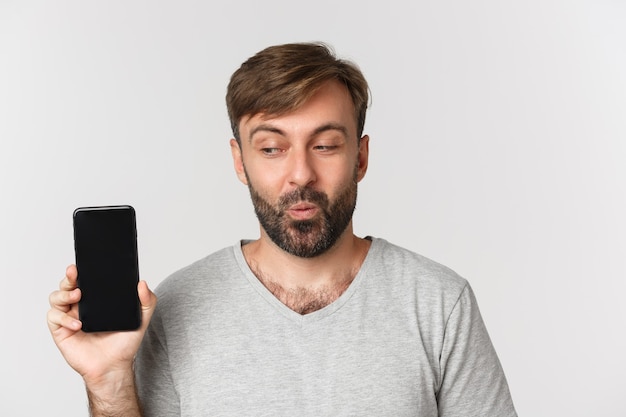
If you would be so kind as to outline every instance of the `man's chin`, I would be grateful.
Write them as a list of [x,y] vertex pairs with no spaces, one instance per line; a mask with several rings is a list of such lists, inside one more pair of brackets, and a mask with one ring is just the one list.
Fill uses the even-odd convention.
[[299,231],[290,231],[290,239],[273,239],[274,243],[278,245],[284,251],[294,256],[302,258],[313,258],[321,255],[327,251],[331,247],[334,242],[329,242],[325,239],[322,239],[318,236],[313,237],[310,232],[308,233],[302,233],[301,229],[312,226],[305,226],[301,225]]

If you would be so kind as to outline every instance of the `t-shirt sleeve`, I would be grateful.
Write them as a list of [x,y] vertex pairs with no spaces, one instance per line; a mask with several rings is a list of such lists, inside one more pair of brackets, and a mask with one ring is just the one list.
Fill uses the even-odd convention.
[[172,378],[163,329],[157,309],[145,335],[135,360],[135,373],[137,389],[144,417],[171,417],[180,416],[179,399]]
[[468,283],[463,289],[447,321],[440,361],[442,380],[437,396],[439,413],[439,417],[517,417],[510,394],[507,382],[500,363],[483,322],[473,291]]

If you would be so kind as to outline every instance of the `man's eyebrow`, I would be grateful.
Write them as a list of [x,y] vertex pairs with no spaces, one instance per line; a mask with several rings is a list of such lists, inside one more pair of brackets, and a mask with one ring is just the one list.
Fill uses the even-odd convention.
[[312,136],[315,136],[321,133],[328,131],[335,130],[340,132],[344,137],[348,137],[348,129],[344,126],[340,124],[331,122],[326,124],[322,125],[315,129]]
[[249,139],[250,143],[252,140],[254,135],[259,132],[266,132],[275,133],[285,137],[285,133],[280,129],[276,127],[269,124],[261,124],[257,126],[250,132]]

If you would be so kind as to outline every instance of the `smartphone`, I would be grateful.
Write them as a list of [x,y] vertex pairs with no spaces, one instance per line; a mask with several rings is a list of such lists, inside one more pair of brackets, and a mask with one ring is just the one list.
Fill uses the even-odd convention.
[[82,295],[78,305],[79,317],[83,324],[82,330],[86,332],[120,331],[135,330],[141,326],[141,311],[137,288],[139,277],[136,223],[135,209],[127,205],[119,206],[85,207],[77,208],[73,214],[75,256],[78,273],[78,286],[81,290]]

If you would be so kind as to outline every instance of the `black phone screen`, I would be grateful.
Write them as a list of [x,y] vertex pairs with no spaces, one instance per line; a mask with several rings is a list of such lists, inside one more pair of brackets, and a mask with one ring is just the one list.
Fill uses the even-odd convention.
[[132,330],[138,329],[141,322],[141,312],[137,289],[139,278],[135,210],[130,206],[107,206],[105,207],[85,207],[76,209],[73,216],[75,253],[78,273],[78,285],[82,294],[79,304],[79,317],[83,324],[82,330],[86,332]]

